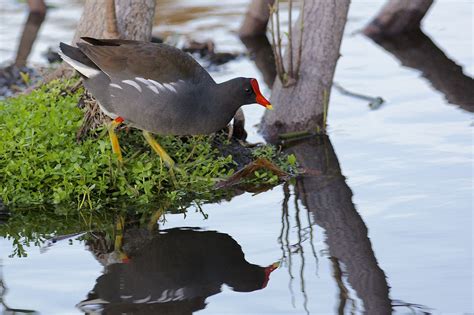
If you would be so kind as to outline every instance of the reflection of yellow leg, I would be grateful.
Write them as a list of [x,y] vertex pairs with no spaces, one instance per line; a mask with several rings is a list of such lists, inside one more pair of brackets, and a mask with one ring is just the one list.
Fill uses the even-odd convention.
[[123,216],[120,215],[117,219],[115,229],[116,227],[116,232],[114,246],[114,250],[121,250],[122,244],[123,234],[124,224],[124,220]]
[[120,125],[123,120],[120,116],[112,121],[108,127],[109,136],[111,141],[112,147],[113,152],[116,154],[119,161],[122,164],[123,160],[119,143],[118,138],[115,132],[115,128]]
[[160,157],[170,169],[173,169],[175,164],[173,160],[167,153],[159,144],[148,131],[143,131],[143,134],[145,138],[150,145],[153,149]]
[[151,217],[149,221],[148,226],[147,226],[150,231],[154,229],[157,224],[158,220],[160,219],[164,212],[163,208],[161,208],[155,212]]
[[124,226],[125,221],[123,217],[123,216],[120,215],[117,220],[116,225],[116,233],[114,243],[114,252],[118,254],[117,255],[121,262],[127,262],[128,258],[126,254],[122,251],[123,240]]

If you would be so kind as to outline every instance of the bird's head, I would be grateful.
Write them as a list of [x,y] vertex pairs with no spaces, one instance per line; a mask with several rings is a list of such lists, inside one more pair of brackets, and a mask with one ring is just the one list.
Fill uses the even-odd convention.
[[268,109],[273,109],[273,108],[270,102],[261,94],[260,90],[259,85],[256,79],[252,78],[250,79],[249,80],[250,86],[247,85],[244,90],[247,95],[249,95],[253,103],[257,103],[263,106]]
[[272,109],[272,105],[262,94],[260,90],[259,85],[256,79],[252,78],[246,78],[240,77],[225,82],[221,84],[222,88],[219,97],[222,98],[228,98],[231,96],[232,100],[234,100],[236,105],[240,106],[250,104],[254,104],[256,103],[263,106],[267,109]]

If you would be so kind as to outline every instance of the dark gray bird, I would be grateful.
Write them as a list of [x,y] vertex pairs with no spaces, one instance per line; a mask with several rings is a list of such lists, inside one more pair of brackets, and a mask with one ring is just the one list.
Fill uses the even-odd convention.
[[152,147],[169,166],[173,166],[174,162],[153,138],[150,133],[165,135],[199,135],[212,133],[226,127],[240,106],[257,103],[269,109],[273,107],[261,93],[256,79],[248,78],[237,78],[218,84],[212,78],[207,71],[196,62],[192,56],[174,47],[165,44],[127,40],[83,38],[86,43],[78,43],[78,48],[60,42],[61,57],[83,76],[84,85],[97,100],[103,112],[114,120],[109,129],[113,149],[121,161],[120,148],[114,130],[116,126],[123,122],[142,130],[146,139]]

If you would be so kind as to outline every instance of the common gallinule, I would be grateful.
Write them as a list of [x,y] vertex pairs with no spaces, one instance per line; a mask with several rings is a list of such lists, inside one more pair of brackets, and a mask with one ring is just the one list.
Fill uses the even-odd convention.
[[269,109],[273,108],[270,103],[261,93],[256,79],[239,77],[217,84],[203,67],[188,54],[170,45],[139,41],[111,39],[98,39],[83,37],[84,43],[78,43],[78,48],[60,42],[61,57],[82,75],[85,86],[97,100],[103,112],[114,120],[108,129],[113,150],[122,161],[120,149],[114,129],[122,122],[142,130],[145,138],[168,166],[173,166],[174,162],[165,151],[154,139],[150,133],[165,135],[199,135],[213,133],[225,127],[242,105],[257,103]]

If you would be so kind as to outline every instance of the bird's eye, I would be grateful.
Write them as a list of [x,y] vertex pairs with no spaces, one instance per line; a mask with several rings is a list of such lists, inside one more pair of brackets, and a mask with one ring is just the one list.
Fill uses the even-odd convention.
[[249,94],[251,93],[251,89],[249,88],[245,88],[245,92]]

